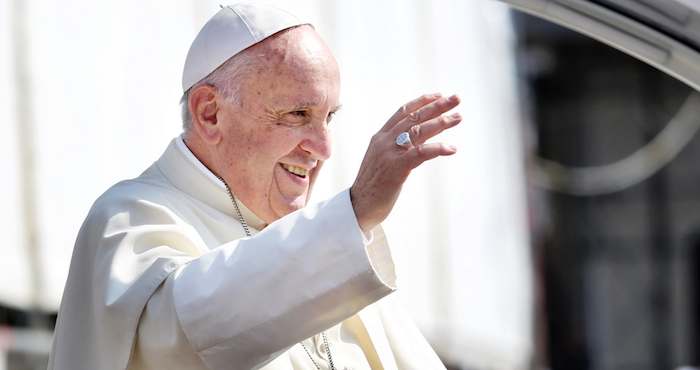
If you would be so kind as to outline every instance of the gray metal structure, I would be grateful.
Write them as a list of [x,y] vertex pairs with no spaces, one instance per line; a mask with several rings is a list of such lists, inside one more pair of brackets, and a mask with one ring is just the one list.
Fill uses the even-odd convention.
[[700,5],[691,5],[693,0],[514,0],[501,0],[517,9],[548,20],[591,37],[631,55],[683,81],[695,89],[700,91]]
[[[637,123],[640,128],[629,136],[649,133],[644,138],[648,143],[628,157],[610,164],[586,167],[572,167],[540,159],[533,173],[536,183],[559,194],[548,193],[555,231],[538,251],[544,255],[551,273],[546,276],[550,307],[559,304],[565,314],[546,316],[564,321],[556,329],[548,331],[554,340],[582,339],[566,349],[556,360],[549,364],[555,369],[668,369],[682,365],[698,365],[700,356],[697,344],[700,337],[700,286],[697,279],[700,263],[700,237],[693,236],[698,224],[697,168],[698,142],[691,140],[700,126],[700,0],[499,0],[519,10],[588,36],[632,56],[695,89],[672,119],[660,119],[666,126],[655,139],[649,124],[658,116],[642,113],[643,119],[631,119],[623,124],[602,120],[594,123],[601,115],[572,120],[581,127],[581,123],[611,124],[629,128]],[[570,84],[571,88],[588,94],[571,94],[548,105],[555,106],[567,99],[603,94]],[[612,100],[611,104],[639,101],[650,111],[662,105],[634,97],[629,99]],[[566,109],[558,106],[555,115],[549,115],[548,127],[557,126]],[[641,95],[653,101],[659,92],[640,82],[646,91]],[[659,171],[674,159],[687,144],[688,150],[664,171]],[[620,130],[615,131],[611,125],[608,136],[621,139]],[[545,131],[552,137],[562,131]],[[569,137],[586,132],[585,127]],[[627,113],[640,107],[619,110]],[[572,353],[582,356],[566,358]]]
[[[631,55],[700,91],[700,3],[695,0],[501,0],[515,8],[586,35]],[[684,148],[700,129],[700,94],[696,94],[688,99],[677,115],[658,136],[626,158],[606,165],[589,167],[570,167],[540,158],[536,159],[531,178],[534,183],[550,190],[576,195],[586,196],[607,194],[623,190],[647,179],[671,162]]]

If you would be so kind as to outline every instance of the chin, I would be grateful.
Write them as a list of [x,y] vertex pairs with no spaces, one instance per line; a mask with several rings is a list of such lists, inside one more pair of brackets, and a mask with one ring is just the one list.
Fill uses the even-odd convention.
[[302,208],[306,206],[307,200],[307,196],[301,196],[290,203],[278,204],[274,207],[275,212],[280,218],[285,216]]

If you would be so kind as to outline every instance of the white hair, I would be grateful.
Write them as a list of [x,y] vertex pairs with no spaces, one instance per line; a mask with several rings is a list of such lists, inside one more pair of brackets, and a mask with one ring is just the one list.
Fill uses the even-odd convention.
[[255,64],[253,58],[249,55],[248,50],[247,50],[233,56],[204,78],[185,91],[180,101],[182,123],[184,132],[188,132],[192,127],[192,115],[190,111],[188,102],[190,92],[203,85],[207,85],[212,86],[219,90],[226,99],[237,104],[240,103],[239,98],[240,98],[239,89],[244,77],[251,66]]

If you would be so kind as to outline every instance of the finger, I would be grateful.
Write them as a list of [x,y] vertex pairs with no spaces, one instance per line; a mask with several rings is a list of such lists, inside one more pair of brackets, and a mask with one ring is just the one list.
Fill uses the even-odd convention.
[[435,118],[457,106],[460,102],[459,96],[453,95],[452,96],[438,99],[426,105],[415,111],[412,115],[408,115],[402,120],[397,123],[394,130],[398,132],[407,131],[410,127],[422,122]]
[[408,114],[415,111],[420,108],[441,98],[442,95],[439,92],[434,94],[426,94],[419,97],[405,104],[398,109],[386,123],[382,128],[383,132],[384,131],[388,130],[401,120],[408,116]]
[[419,145],[445,130],[455,126],[461,122],[462,118],[458,112],[450,115],[442,115],[421,124],[411,126],[408,132],[411,138],[411,142],[415,145]]
[[433,159],[440,156],[447,156],[455,154],[457,152],[457,148],[451,145],[447,145],[442,143],[424,143],[426,144],[417,145],[410,149],[406,154],[410,159],[410,166],[412,169],[417,167],[426,161]]

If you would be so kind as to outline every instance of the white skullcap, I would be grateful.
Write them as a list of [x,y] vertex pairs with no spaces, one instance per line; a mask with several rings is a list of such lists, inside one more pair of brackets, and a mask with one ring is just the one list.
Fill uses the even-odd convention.
[[183,72],[182,82],[183,92],[185,92],[216,69],[234,55],[278,32],[296,26],[309,23],[300,21],[297,17],[281,9],[270,6],[247,4],[236,4],[228,6],[223,6],[202,28],[191,45],[187,55]]

